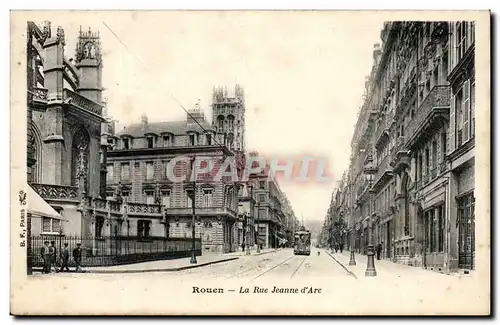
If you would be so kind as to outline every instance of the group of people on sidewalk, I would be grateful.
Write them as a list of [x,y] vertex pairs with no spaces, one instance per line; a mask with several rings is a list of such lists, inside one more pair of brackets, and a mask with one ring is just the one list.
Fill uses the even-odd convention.
[[[49,247],[49,242],[45,241],[43,246],[40,251],[43,261],[43,269],[42,273],[46,274],[54,272],[70,272],[69,266],[70,254],[68,246],[68,243],[64,243],[64,245],[59,253],[59,260],[57,257],[57,250],[55,246],[55,241],[51,241]],[[82,251],[81,245],[82,244],[78,243],[76,248],[73,250],[72,254],[74,261],[76,265],[75,270],[77,272],[81,271]]]

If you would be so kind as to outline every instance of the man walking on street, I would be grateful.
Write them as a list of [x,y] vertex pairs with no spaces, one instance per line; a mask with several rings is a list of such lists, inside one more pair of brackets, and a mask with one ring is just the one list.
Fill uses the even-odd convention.
[[74,270],[78,273],[81,269],[82,251],[80,242],[78,243],[76,248],[73,251],[73,257],[76,264],[76,269]]
[[69,254],[68,243],[64,243],[64,247],[62,249],[60,253],[61,265],[59,272],[67,271],[69,272],[70,270],[68,265],[69,263]]
[[376,248],[376,254],[377,260],[380,260],[380,257],[382,249],[382,245],[383,244],[379,243]]
[[43,261],[43,272],[41,273],[47,274],[45,273],[50,273],[50,255],[49,242],[45,240],[44,245],[41,249],[41,254]]
[[339,244],[340,253],[342,254],[343,250],[343,248],[344,244],[342,243]]

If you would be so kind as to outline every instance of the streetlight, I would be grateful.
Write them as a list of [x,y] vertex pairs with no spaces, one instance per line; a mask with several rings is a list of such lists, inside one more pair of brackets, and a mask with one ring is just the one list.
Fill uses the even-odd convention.
[[256,253],[258,254],[260,253],[259,236],[259,230],[260,212],[260,202],[258,202],[257,205],[257,211],[258,209],[257,216],[257,222],[255,226],[256,232],[256,240],[257,248]]
[[[197,264],[197,261],[195,251],[195,215],[196,211],[195,210],[196,188],[196,178],[195,180],[196,175],[192,174],[193,180],[192,185],[192,189],[187,189],[188,195],[191,199],[192,209],[192,241],[191,256],[190,263],[193,264]],[[191,173],[194,173],[194,167],[195,157],[191,157]]]
[[369,191],[369,219],[368,236],[367,267],[365,272],[365,276],[369,277],[378,276],[375,268],[374,255],[374,248],[372,234],[372,222],[371,218],[372,214],[372,191],[373,173],[371,169],[366,171],[366,179],[368,182],[370,188]]
[[250,213],[245,215],[246,218],[247,216],[246,231],[246,242],[247,240],[246,247],[246,255],[250,255],[251,253],[249,248],[250,240],[249,236],[250,230],[250,221],[253,217],[253,206],[254,208],[253,199],[253,188],[252,184],[247,186],[250,199],[249,203],[250,207]]

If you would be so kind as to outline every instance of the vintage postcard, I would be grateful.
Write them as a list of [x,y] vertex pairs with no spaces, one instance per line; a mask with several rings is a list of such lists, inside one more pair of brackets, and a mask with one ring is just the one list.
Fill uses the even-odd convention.
[[19,315],[490,315],[490,11],[11,11],[11,39],[11,314]]

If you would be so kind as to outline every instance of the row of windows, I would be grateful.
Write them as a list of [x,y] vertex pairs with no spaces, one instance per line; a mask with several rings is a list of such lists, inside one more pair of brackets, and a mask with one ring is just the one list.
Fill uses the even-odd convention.
[[[145,139],[145,148],[168,147],[173,147],[175,143],[173,135],[165,135],[161,137],[151,136],[147,136]],[[214,136],[208,133],[201,137],[198,133],[188,134],[188,140],[185,145],[191,146],[204,145],[210,145],[214,144]],[[124,137],[120,139],[118,149],[127,150],[134,148],[134,138],[128,137]],[[114,140],[110,138],[109,143],[112,147],[115,146]]]

